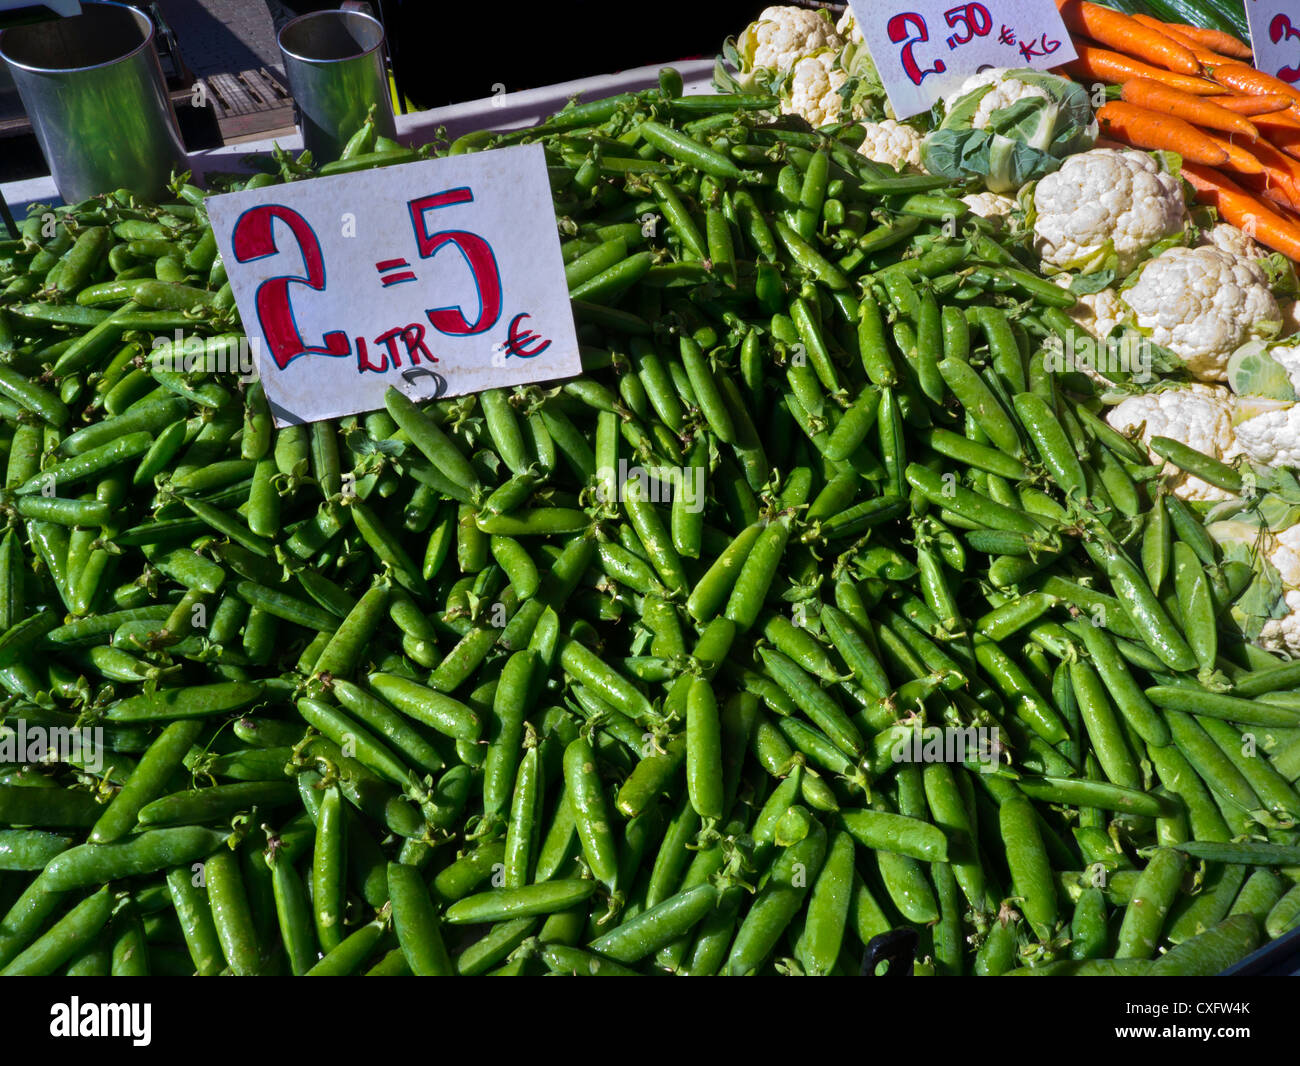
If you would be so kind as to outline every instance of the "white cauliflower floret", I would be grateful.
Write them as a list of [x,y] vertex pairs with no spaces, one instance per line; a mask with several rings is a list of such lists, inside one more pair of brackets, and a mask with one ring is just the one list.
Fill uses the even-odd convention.
[[815,10],[789,6],[773,6],[765,9],[756,21],[742,34],[742,46],[754,68],[766,68],[786,73],[793,69],[799,60],[823,48],[837,50],[844,44],[829,18]]
[[864,38],[860,26],[856,23],[851,6],[848,6],[835,27],[837,34],[848,43],[864,43]]
[[[1300,466],[1300,404],[1288,403],[1255,396],[1242,395],[1237,398],[1235,419],[1237,440],[1245,453],[1255,462],[1269,466]],[[1270,349],[1268,355],[1285,370],[1300,396],[1300,348],[1281,344]]]
[[1187,211],[1178,179],[1162,170],[1151,156],[1142,152],[1096,149],[1069,157],[1058,170],[1043,177],[1034,189],[1035,245],[1045,264],[1058,268],[1088,271],[1101,268],[1109,250],[1116,254],[1120,276],[1129,273],[1153,244],[1180,229]]
[[921,135],[914,128],[891,119],[878,122],[866,122],[862,124],[866,132],[865,138],[857,151],[872,161],[915,172],[923,172],[920,156]]
[[1300,590],[1288,590],[1285,594],[1285,602],[1291,613],[1280,619],[1270,619],[1265,621],[1256,643],[1266,650],[1300,656]]
[[[1183,387],[1128,397],[1107,414],[1106,421],[1117,430],[1128,435],[1139,432],[1144,445],[1157,436],[1173,438],[1202,453],[1223,460],[1231,459],[1242,452],[1233,431],[1233,398],[1228,388],[1192,383]],[[1220,500],[1229,498],[1229,494],[1166,463],[1162,472],[1175,495],[1188,500]],[[1151,451],[1152,462],[1159,462],[1160,458]]]
[[834,52],[824,51],[800,59],[794,66],[782,100],[782,112],[789,114],[798,114],[816,128],[838,121],[844,102],[838,92],[848,78],[842,70],[832,69],[836,56]]
[[1282,315],[1260,267],[1214,247],[1186,248],[1175,246],[1144,266],[1136,284],[1122,294],[1126,305],[1134,312],[1137,324],[1155,342],[1180,356],[1194,376],[1203,381],[1225,381],[1231,352],[1249,340],[1277,336]]
[[1239,258],[1253,260],[1264,258],[1269,254],[1268,250],[1239,228],[1228,223],[1218,223],[1204,235],[1203,246],[1212,246]]
[[[1114,288],[1106,288],[1097,292],[1078,295],[1076,305],[1065,312],[1077,324],[1098,340],[1106,338],[1117,324],[1123,320],[1127,312]],[[1073,276],[1067,273],[1053,276],[1051,280],[1060,287],[1068,288]]]
[[1284,584],[1289,588],[1300,589],[1300,525],[1293,525],[1275,535],[1275,544],[1268,553],[1270,561],[1277,570]]
[[1010,197],[998,193],[988,192],[978,192],[965,195],[961,199],[970,209],[973,214],[995,223],[999,229],[1006,225],[1012,212],[1017,206],[1016,201]]
[[1300,405],[1291,405],[1253,415],[1236,426],[1236,437],[1243,451],[1254,461],[1263,465],[1300,467]]
[[1029,85],[1014,77],[1006,77],[1007,70],[1001,68],[994,68],[967,78],[958,89],[947,97],[945,103],[959,98],[985,85],[993,85],[992,89],[981,98],[971,125],[976,129],[986,129],[989,125],[994,112],[1029,97],[1051,100],[1050,94],[1040,87]]

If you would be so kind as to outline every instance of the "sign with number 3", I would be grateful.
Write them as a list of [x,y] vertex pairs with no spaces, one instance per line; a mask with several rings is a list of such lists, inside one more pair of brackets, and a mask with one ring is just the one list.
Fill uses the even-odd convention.
[[1300,5],[1294,0],[1248,0],[1246,8],[1256,68],[1290,84],[1300,86]]
[[213,197],[206,202],[262,383],[278,426],[380,409],[390,384],[420,400],[561,378],[582,372],[543,152],[537,144],[310,180]]
[[967,77],[989,67],[1052,69],[1077,57],[1053,0],[890,0],[882,10],[878,0],[851,0],[850,4],[897,118],[905,118],[926,111],[939,99],[956,89]]

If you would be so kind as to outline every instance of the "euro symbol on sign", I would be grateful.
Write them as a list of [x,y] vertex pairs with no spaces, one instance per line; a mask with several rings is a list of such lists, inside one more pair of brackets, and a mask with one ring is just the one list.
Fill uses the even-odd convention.
[[514,355],[523,358],[533,358],[543,353],[551,344],[551,340],[545,340],[532,330],[521,330],[521,323],[532,316],[527,313],[519,313],[511,320],[504,348],[506,356]]

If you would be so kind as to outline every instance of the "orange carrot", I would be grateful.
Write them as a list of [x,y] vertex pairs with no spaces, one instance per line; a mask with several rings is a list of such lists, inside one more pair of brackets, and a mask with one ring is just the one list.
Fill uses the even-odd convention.
[[1195,75],[1201,72],[1200,63],[1189,49],[1169,37],[1138,22],[1129,16],[1086,0],[1057,0],[1057,5],[1067,28],[1077,35],[1086,36],[1136,57],[1181,74]]
[[1300,129],[1300,119],[1294,110],[1288,108],[1287,110],[1256,116],[1254,120],[1256,127],[1270,135],[1279,130]]
[[[1300,121],[1292,124],[1277,124],[1266,127],[1261,126],[1263,135],[1271,146],[1295,158],[1300,158]],[[1258,144],[1263,142],[1254,142]]]
[[1155,32],[1160,33],[1168,39],[1187,49],[1202,66],[1236,62],[1236,60],[1205,48],[1166,24],[1150,16],[1142,14],[1136,14],[1130,17]]
[[1096,112],[1102,131],[1114,138],[1145,149],[1174,151],[1184,158],[1211,166],[1222,166],[1229,163],[1231,156],[1222,145],[1184,120],[1120,101],[1109,101]]
[[1231,63],[1215,67],[1211,72],[1214,81],[1238,93],[1251,94],[1278,94],[1288,96],[1295,103],[1300,101],[1300,90],[1273,76],[1243,64]]
[[1217,144],[1227,155],[1228,159],[1223,165],[1224,169],[1241,174],[1261,174],[1264,168],[1259,159],[1248,150],[1231,142],[1229,139],[1216,136],[1206,131],[1205,136]]
[[1300,160],[1300,139],[1279,143],[1276,145],[1284,154],[1293,159]]
[[1300,190],[1284,176],[1270,173],[1266,170],[1264,174],[1243,176],[1241,180],[1242,186],[1270,203],[1279,214],[1296,210],[1300,205]]
[[1196,190],[1201,201],[1215,207],[1225,220],[1251,234],[1255,239],[1295,260],[1300,262],[1300,226],[1273,210],[1239,185],[1211,168],[1185,162],[1180,172]]
[[1170,23],[1169,26],[1183,35],[1196,41],[1202,46],[1224,55],[1251,62],[1253,56],[1251,47],[1236,37],[1222,31],[1198,27],[1184,24]]
[[1251,152],[1267,172],[1272,172],[1283,175],[1300,190],[1300,160],[1293,158],[1262,139],[1251,146]]
[[1215,103],[1226,109],[1245,116],[1254,116],[1265,115],[1286,110],[1293,102],[1289,97],[1279,94],[1255,95],[1246,96],[1228,95],[1215,98]]
[[1163,83],[1193,95],[1201,96],[1226,94],[1229,88],[1215,81],[1173,73],[1118,53],[1075,39],[1078,58],[1064,67],[1078,81],[1098,81],[1109,84],[1121,84],[1135,77],[1143,77]]
[[1239,115],[1220,107],[1213,101],[1186,93],[1150,79],[1136,78],[1125,83],[1122,90],[1122,98],[1129,103],[1157,112],[1170,115],[1200,126],[1241,135],[1253,140],[1258,137],[1258,131],[1250,121]]

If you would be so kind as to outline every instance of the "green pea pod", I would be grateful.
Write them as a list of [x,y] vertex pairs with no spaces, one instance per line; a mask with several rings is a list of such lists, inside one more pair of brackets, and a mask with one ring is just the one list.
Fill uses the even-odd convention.
[[764,527],[755,540],[749,554],[745,556],[732,588],[723,613],[742,630],[747,631],[756,623],[785,551],[790,536],[790,520],[782,517]]
[[108,886],[104,886],[73,908],[44,934],[0,971],[1,976],[40,976],[52,974],[90,942],[108,922],[114,905],[114,898]]
[[1150,971],[1152,976],[1210,976],[1219,974],[1255,950],[1261,940],[1258,922],[1251,915],[1235,915],[1225,919],[1213,928],[1174,947],[1154,963]]
[[698,403],[713,432],[725,443],[736,444],[736,430],[729,411],[710,368],[699,346],[691,337],[682,336],[680,343],[680,353]]
[[686,717],[687,725],[686,766],[687,790],[693,807],[702,819],[721,819],[723,811],[722,751],[720,723],[717,705],[710,682],[698,677],[692,684],[688,696]]
[[48,865],[43,875],[49,890],[62,891],[155,872],[171,866],[186,864],[208,854],[226,840],[226,833],[186,825],[182,828],[150,830],[119,843],[81,845],[61,854]]
[[163,729],[112,802],[91,829],[88,840],[92,844],[106,844],[118,840],[134,827],[141,808],[161,795],[169,778],[199,736],[202,724],[196,720],[175,721]]
[[926,822],[883,811],[841,811],[840,817],[845,830],[860,844],[869,849],[910,856],[924,862],[947,862],[947,838],[942,831]]
[[617,844],[607,810],[603,791],[596,769],[594,752],[589,742],[579,737],[566,747],[563,760],[565,785],[583,852],[595,877],[612,891],[618,888],[617,878],[618,872]]
[[616,928],[596,939],[589,945],[592,951],[621,963],[632,963],[651,955],[687,934],[711,912],[716,902],[717,891],[708,883],[690,887],[635,916],[625,920]]
[[1119,545],[1087,540],[1085,546],[1096,562],[1104,569],[1111,581],[1113,589],[1129,618],[1151,650],[1168,666],[1180,671],[1194,668],[1196,659],[1190,647],[1135,565]]
[[959,484],[953,476],[944,477],[918,463],[910,463],[904,471],[907,481],[927,499],[955,514],[990,528],[1036,536],[1043,532],[1043,526],[1031,516],[1023,511],[1004,506]]
[[1215,671],[1218,654],[1216,611],[1207,577],[1200,561],[1188,545],[1180,541],[1172,545],[1176,597],[1183,624],[1183,630],[1196,658],[1202,677],[1209,678]]
[[1070,495],[1086,494],[1087,482],[1083,467],[1068,435],[1046,401],[1036,394],[1020,392],[1012,398],[1015,411],[1049,472],[1063,491]]
[[811,832],[802,840],[783,851],[775,861],[766,884],[760,892],[741,923],[728,956],[725,971],[728,975],[741,976],[755,971],[762,965],[802,906],[822,867],[827,851],[827,835],[820,823],[814,822]]
[[1012,797],[1003,801],[999,809],[999,826],[1014,887],[1024,913],[1038,938],[1043,941],[1049,940],[1057,922],[1059,911],[1056,888],[1034,810],[1026,799]]

